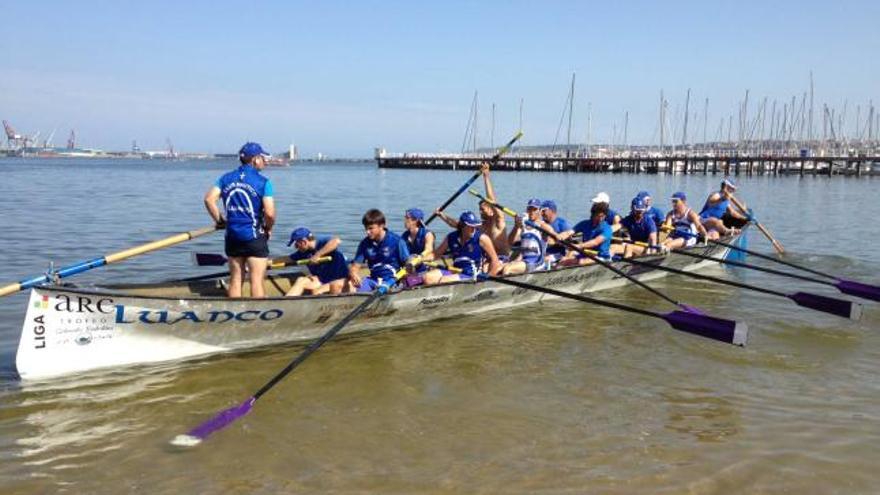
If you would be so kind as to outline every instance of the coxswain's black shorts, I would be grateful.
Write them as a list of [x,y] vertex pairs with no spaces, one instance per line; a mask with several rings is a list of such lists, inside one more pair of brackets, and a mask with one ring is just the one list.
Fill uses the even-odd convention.
[[250,241],[240,241],[226,237],[225,242],[225,252],[228,257],[246,257],[269,258],[269,253],[267,236],[263,235],[258,238]]

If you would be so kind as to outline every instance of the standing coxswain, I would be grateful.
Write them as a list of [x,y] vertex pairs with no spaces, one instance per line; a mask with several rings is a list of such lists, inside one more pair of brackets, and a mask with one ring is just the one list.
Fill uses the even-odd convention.
[[[265,297],[264,281],[269,253],[268,244],[275,222],[275,211],[273,186],[269,179],[260,174],[270,156],[258,143],[248,142],[243,145],[239,152],[240,167],[220,177],[205,195],[204,202],[210,216],[218,226],[226,226],[225,251],[229,261],[230,274],[228,296],[234,298],[241,297],[244,271],[248,270],[251,296],[257,298]],[[226,215],[225,219],[216,204],[218,199],[222,199]]]

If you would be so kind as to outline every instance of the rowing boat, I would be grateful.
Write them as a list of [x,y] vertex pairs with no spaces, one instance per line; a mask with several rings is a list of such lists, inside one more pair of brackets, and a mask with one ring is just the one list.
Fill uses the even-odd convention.
[[[270,274],[265,282],[266,299],[230,299],[225,296],[226,274],[154,283],[110,285],[86,288],[52,285],[36,287],[31,290],[16,356],[16,367],[22,379],[39,379],[91,370],[177,360],[275,344],[313,340],[359,305],[368,294],[321,295],[288,298],[283,296],[301,272]],[[366,332],[411,325],[430,320],[501,310],[555,298],[549,295],[488,281],[462,281],[438,286],[403,288],[391,291],[344,329],[343,333]],[[578,294],[620,287],[628,283],[626,279],[599,265],[560,268],[512,276],[513,280]],[[682,256],[648,255],[639,260],[692,272],[718,263]],[[647,266],[614,262],[615,267],[640,280],[651,280],[667,274]],[[728,248],[715,244],[687,248],[691,252],[721,258],[728,256]],[[741,234],[727,241],[736,243],[745,240]],[[744,344],[746,335],[737,335],[734,340]]]

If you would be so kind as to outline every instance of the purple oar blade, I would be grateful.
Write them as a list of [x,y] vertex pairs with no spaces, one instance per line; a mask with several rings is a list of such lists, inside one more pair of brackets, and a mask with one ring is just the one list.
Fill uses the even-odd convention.
[[810,293],[798,292],[787,296],[801,306],[855,320],[860,319],[862,307],[859,303]]
[[698,308],[693,306],[682,303],[681,302],[678,306],[684,310],[685,312],[694,313],[692,314],[702,315],[706,316],[707,314],[705,312]]
[[672,311],[671,313],[659,315],[675,329],[708,338],[736,345],[742,346],[746,344],[748,333],[747,324],[695,313],[688,311]]
[[845,280],[840,280],[834,284],[841,292],[861,298],[880,302],[880,287],[853,281]]
[[251,397],[240,404],[222,411],[210,419],[191,430],[186,434],[176,436],[171,442],[174,446],[189,447],[197,445],[203,440],[213,433],[224,428],[238,419],[249,413],[257,398]]

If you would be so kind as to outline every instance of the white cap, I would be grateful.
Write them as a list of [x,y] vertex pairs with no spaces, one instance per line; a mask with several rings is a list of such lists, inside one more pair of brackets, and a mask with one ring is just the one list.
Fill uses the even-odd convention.
[[592,203],[603,203],[610,204],[610,197],[607,193],[603,192],[599,192],[592,200],[591,199]]

